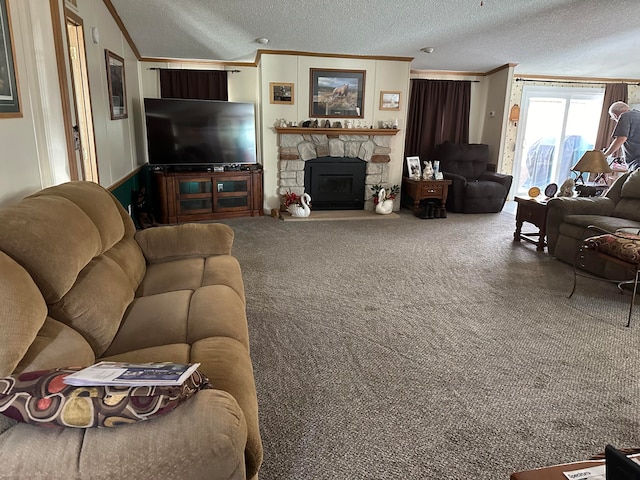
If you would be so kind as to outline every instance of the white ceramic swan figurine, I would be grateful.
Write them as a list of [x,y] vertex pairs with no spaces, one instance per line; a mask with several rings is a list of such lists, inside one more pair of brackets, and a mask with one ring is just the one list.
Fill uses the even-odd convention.
[[297,217],[308,217],[310,214],[310,209],[309,204],[311,201],[310,195],[305,192],[302,196],[301,199],[302,206],[298,205],[290,205],[287,209],[292,216]]
[[375,209],[376,213],[381,214],[390,214],[393,209],[393,200],[389,199],[385,200],[386,192],[384,188],[381,188],[378,194],[378,202]]

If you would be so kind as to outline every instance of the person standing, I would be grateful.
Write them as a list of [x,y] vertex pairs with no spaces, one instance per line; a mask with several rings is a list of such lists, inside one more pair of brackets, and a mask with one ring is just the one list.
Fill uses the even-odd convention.
[[628,104],[619,101],[613,103],[608,110],[610,116],[617,124],[612,134],[613,140],[604,152],[607,157],[621,148],[624,160],[629,171],[633,171],[640,168],[640,111],[630,108]]

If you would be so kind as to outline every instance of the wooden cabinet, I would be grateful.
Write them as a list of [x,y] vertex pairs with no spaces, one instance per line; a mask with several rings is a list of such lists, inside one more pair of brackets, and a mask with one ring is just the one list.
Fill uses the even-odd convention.
[[433,199],[440,200],[441,206],[445,206],[448,194],[448,188],[452,181],[450,180],[414,180],[407,177],[403,177],[403,195],[406,200],[405,203],[411,205],[414,209],[418,207],[421,200],[428,199]]
[[263,189],[262,170],[256,170],[246,171],[204,172],[172,172],[158,171],[154,172],[156,187],[156,202],[159,206],[161,223],[178,223],[191,221],[210,220],[244,216],[257,216],[263,214]]

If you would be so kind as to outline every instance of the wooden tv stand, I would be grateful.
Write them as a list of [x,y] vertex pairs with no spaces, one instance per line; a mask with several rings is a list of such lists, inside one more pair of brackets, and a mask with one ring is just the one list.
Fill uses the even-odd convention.
[[159,207],[160,216],[159,221],[166,224],[230,218],[234,217],[263,215],[263,177],[262,170],[257,168],[250,170],[239,170],[219,172],[205,171],[152,171],[155,182],[156,202]]

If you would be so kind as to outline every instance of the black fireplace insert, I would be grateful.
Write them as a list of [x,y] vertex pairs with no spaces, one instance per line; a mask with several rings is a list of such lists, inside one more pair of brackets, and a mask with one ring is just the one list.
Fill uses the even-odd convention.
[[366,162],[357,158],[337,157],[320,157],[305,162],[305,191],[311,196],[313,209],[318,210],[364,210],[365,179],[366,173]]

